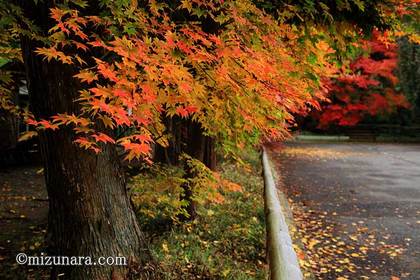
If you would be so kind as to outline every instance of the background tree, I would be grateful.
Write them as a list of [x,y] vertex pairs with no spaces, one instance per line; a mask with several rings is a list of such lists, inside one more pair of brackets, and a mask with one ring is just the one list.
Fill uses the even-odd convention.
[[398,40],[399,49],[398,50],[399,57],[398,69],[398,76],[400,80],[400,85],[401,89],[404,93],[408,100],[413,106],[413,112],[415,116],[419,116],[420,110],[420,83],[419,85],[420,77],[420,45],[411,41],[406,37],[404,37]]
[[376,118],[376,121],[385,121],[391,117],[395,121],[399,119],[394,117],[399,113],[401,109],[407,109],[411,107],[407,101],[403,93],[397,90],[398,80],[396,75],[398,59],[397,44],[390,42],[387,36],[378,31],[374,31],[373,36],[370,40],[363,42],[365,53],[361,55],[350,64],[351,73],[344,74],[335,79],[331,80],[330,93],[331,91],[331,103],[324,104],[321,111],[314,113],[315,118],[318,122],[318,127],[324,129],[334,125],[341,126],[353,126],[364,121],[371,121]]

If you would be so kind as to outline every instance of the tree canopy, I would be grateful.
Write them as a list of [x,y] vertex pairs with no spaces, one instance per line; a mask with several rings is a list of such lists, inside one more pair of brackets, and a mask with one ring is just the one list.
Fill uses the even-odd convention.
[[371,117],[375,118],[380,117],[383,119],[389,119],[392,115],[396,121],[395,114],[402,109],[409,109],[411,106],[404,95],[399,89],[399,80],[397,76],[398,52],[398,48],[396,43],[390,41],[388,37],[378,31],[374,31],[372,39],[363,41],[364,51],[350,65],[350,72],[344,73],[337,78],[331,80],[330,90],[331,94],[330,98],[332,102],[324,104],[322,110],[314,114],[319,123],[318,127],[324,129],[334,125],[343,126],[353,126]]
[[[165,146],[167,139],[162,116],[189,118],[201,124],[205,133],[218,138],[227,152],[269,138],[283,138],[288,134],[287,127],[293,123],[293,114],[304,114],[320,103],[327,91],[321,78],[333,75],[336,61],[342,54],[355,52],[352,44],[347,44],[373,27],[403,29],[417,14],[412,11],[416,1],[363,1],[224,1],[220,0],[204,1],[196,0],[174,1],[63,1],[59,4],[31,2],[24,5],[47,5],[50,11],[40,20],[31,21],[19,6],[3,3],[1,27],[8,28],[2,35],[3,62],[19,58],[19,36],[31,37],[39,42],[37,53],[49,61],[57,61],[74,69],[74,77],[80,81],[79,92],[74,112],[62,111],[56,114],[24,112],[27,122],[37,129],[57,129],[61,126],[71,126],[75,133],[75,141],[85,148],[100,152],[100,143],[117,143],[125,148],[129,159],[149,156],[154,140]],[[7,97],[7,86],[3,88],[2,107],[14,108]],[[126,132],[120,137],[110,131],[118,128]],[[3,85],[11,82],[9,75],[2,75]]]

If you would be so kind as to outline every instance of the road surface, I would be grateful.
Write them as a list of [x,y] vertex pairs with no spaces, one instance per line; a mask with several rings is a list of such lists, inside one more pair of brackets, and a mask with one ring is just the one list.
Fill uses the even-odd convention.
[[351,143],[346,142],[336,143],[295,142],[282,145],[274,145],[270,150],[270,157],[281,179],[280,188],[289,200],[294,217],[296,229],[295,240],[306,256],[302,256],[302,263],[305,270],[312,272],[312,279],[420,279],[420,145],[405,144]]
[[38,253],[43,249],[45,232],[47,221],[48,203],[46,189],[44,185],[44,178],[40,171],[41,167],[37,166],[17,166],[6,168],[0,168],[0,275],[0,279],[47,279],[48,273],[48,267],[39,268],[41,267],[20,266],[15,262],[16,255],[20,252],[24,252],[31,255]]

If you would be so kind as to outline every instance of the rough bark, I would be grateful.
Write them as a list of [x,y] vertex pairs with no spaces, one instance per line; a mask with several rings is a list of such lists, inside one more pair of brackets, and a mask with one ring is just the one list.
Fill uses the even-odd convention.
[[[127,266],[53,266],[51,278],[68,279],[124,279],[129,277],[132,269],[142,267],[151,259],[144,239],[127,195],[125,178],[114,146],[103,146],[103,152],[97,155],[90,151],[83,150],[73,143],[75,135],[70,128],[53,131],[48,130],[39,133],[41,153],[44,161],[44,170],[49,199],[48,245],[49,255],[60,256],[91,256],[93,261],[96,257],[123,256],[131,263]],[[80,109],[75,100],[81,85],[73,77],[75,70],[72,66],[64,65],[58,62],[48,62],[34,52],[39,43],[28,38],[22,38],[22,50],[27,76],[31,109],[36,117],[46,118],[59,113],[78,113]],[[53,2],[39,1],[37,5],[27,6],[27,2],[23,4],[27,16],[44,30],[48,30],[48,8]]]
[[129,269],[141,266],[150,259],[145,240],[141,232],[127,196],[124,176],[119,165],[119,158],[112,146],[104,148],[102,153],[97,156],[87,151],[83,151],[72,143],[72,133],[67,130],[56,132],[49,132],[40,134],[41,151],[45,164],[44,170],[49,198],[48,241],[50,255],[59,256],[91,256],[92,258],[114,256],[125,256],[130,263],[127,267],[107,266],[66,266],[53,268],[52,278],[64,273],[60,278],[71,279],[116,279],[129,277]]

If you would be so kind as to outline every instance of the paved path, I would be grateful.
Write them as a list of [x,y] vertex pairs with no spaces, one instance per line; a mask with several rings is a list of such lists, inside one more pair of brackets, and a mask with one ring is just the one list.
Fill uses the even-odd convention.
[[48,275],[46,266],[42,269],[28,266],[18,266],[15,260],[16,255],[20,252],[31,254],[39,253],[40,248],[43,244],[47,220],[48,204],[46,190],[44,184],[43,174],[39,174],[40,166],[24,166],[20,167],[0,168],[0,279],[48,279],[43,276]]
[[[420,279],[420,145],[363,143],[301,143],[288,143],[283,147],[275,146],[271,148],[270,155],[282,179],[282,188],[288,198],[293,210],[294,215],[302,215],[295,209],[300,208],[306,217],[297,217],[295,221],[303,243],[312,258],[319,258],[311,265],[317,279]],[[319,242],[306,242],[302,234],[310,234],[317,230],[327,232],[322,234],[335,241],[327,241],[321,237]],[[340,244],[341,240],[350,245],[342,249],[354,248],[353,253],[344,253],[335,246]],[[354,265],[349,271],[345,270],[348,255]],[[329,254],[335,256],[336,260],[322,264]],[[302,225],[311,222],[325,228],[323,229]]]

